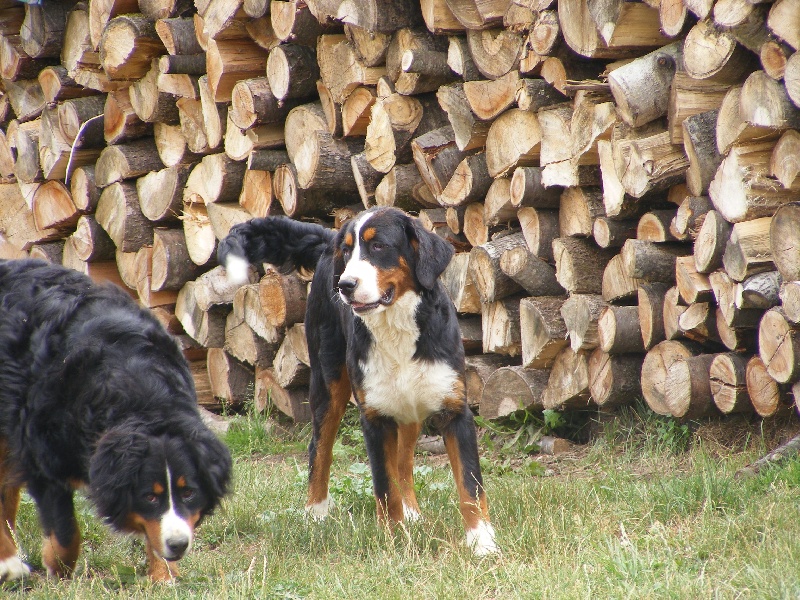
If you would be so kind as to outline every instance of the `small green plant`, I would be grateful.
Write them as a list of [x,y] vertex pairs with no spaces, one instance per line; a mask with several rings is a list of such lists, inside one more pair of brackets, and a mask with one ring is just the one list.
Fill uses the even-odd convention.
[[691,436],[691,431],[688,424],[679,422],[676,418],[663,417],[658,420],[656,424],[656,428],[659,443],[665,448],[674,453],[680,453],[686,451],[688,448]]

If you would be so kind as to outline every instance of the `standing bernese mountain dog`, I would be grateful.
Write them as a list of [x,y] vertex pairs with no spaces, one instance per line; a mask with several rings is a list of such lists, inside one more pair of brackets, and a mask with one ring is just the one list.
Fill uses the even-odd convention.
[[229,486],[231,459],[227,447],[202,423],[189,366],[175,341],[151,314],[137,306],[126,292],[112,285],[97,285],[79,272],[35,260],[0,261],[0,520],[0,580],[24,577],[30,570],[17,553],[14,534],[21,487],[25,486],[37,505],[43,536],[42,560],[50,576],[67,577],[73,572],[79,553],[81,538],[73,506],[73,491],[84,484],[100,516],[118,531],[143,534],[152,580],[170,580],[177,572],[174,563],[190,549],[196,524],[216,507]]
[[248,263],[265,262],[281,266],[314,269],[305,322],[311,367],[310,397],[313,431],[309,449],[310,474],[306,509],[316,518],[325,518],[329,507],[328,485],[335,437],[352,392],[359,406],[380,520],[395,522],[420,517],[412,477],[414,450],[424,420],[429,417],[441,429],[455,478],[468,544],[478,556],[498,551],[484,493],[474,421],[466,401],[463,346],[453,304],[438,279],[453,255],[452,245],[422,227],[418,220],[397,209],[377,208],[363,212],[336,231],[282,217],[260,218],[235,226],[221,243],[217,255],[233,280],[242,280]]

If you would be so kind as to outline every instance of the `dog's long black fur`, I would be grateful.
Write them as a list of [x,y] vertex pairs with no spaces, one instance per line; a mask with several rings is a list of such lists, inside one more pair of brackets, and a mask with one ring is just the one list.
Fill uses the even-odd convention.
[[[39,510],[44,537],[52,536],[60,547],[71,547],[79,535],[73,509],[73,487],[83,481],[99,515],[117,530],[133,531],[132,515],[138,515],[142,522],[159,518],[158,506],[151,506],[153,498],[143,505],[142,495],[154,493],[148,476],[159,477],[167,463],[191,481],[184,510],[200,518],[214,510],[228,490],[232,462],[226,446],[201,422],[190,367],[176,343],[149,311],[139,308],[123,290],[110,284],[98,285],[75,271],[36,260],[0,261],[0,447],[4,456],[2,490],[13,492],[16,485],[26,485]],[[61,575],[69,574],[70,564],[60,571],[57,565],[45,565]],[[158,541],[148,539],[158,552]]]

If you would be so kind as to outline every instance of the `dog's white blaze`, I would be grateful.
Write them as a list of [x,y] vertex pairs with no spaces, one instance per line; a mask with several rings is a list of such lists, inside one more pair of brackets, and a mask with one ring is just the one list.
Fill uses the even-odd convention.
[[364,304],[371,304],[380,300],[382,293],[378,281],[378,270],[369,262],[361,258],[362,251],[360,235],[362,226],[372,215],[368,213],[359,218],[355,224],[353,233],[354,243],[352,254],[341,276],[343,278],[352,278],[359,281],[352,298],[356,302]]
[[306,513],[313,521],[322,521],[328,516],[330,505],[332,504],[329,497],[326,497],[325,499],[317,503],[311,504],[306,506]]
[[166,468],[167,493],[169,504],[168,510],[162,517],[160,522],[161,538],[161,547],[164,554],[164,558],[172,558],[168,555],[168,542],[174,543],[181,540],[187,542],[187,552],[192,542],[192,529],[187,521],[175,512],[170,470],[168,464]]
[[15,580],[25,577],[30,574],[30,567],[18,556],[13,556],[0,561],[0,580]]
[[447,364],[440,362],[421,361],[413,358],[420,333],[414,316],[422,297],[410,291],[404,294],[391,306],[384,311],[362,316],[363,321],[372,334],[373,342],[367,359],[360,364],[364,377],[365,404],[383,415],[391,417],[400,423],[420,422],[431,414],[440,410],[445,399],[452,395],[460,375]]
[[229,281],[236,284],[242,284],[249,281],[250,265],[247,259],[231,254],[226,257],[225,264],[226,274]]
[[476,527],[466,531],[466,542],[476,556],[484,556],[501,552],[495,541],[495,530],[489,521],[481,520]]

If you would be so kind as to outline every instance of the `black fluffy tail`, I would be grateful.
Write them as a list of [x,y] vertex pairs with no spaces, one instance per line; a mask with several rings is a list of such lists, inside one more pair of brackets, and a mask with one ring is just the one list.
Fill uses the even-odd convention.
[[317,224],[295,221],[286,217],[265,217],[252,220],[232,227],[228,235],[220,242],[217,253],[219,263],[228,267],[233,256],[243,259],[252,264],[265,262],[275,265],[295,268],[300,267],[313,270],[319,258],[336,235],[334,230],[327,229]]

